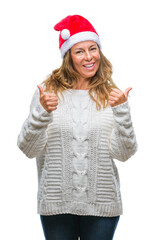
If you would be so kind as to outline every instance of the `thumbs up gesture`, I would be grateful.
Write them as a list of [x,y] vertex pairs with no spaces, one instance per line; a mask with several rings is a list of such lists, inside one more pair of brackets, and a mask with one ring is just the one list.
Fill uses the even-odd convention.
[[130,90],[132,90],[132,88],[130,87],[126,89],[124,93],[120,90],[116,88],[112,88],[114,89],[110,92],[109,97],[109,103],[111,107],[113,107],[121,104],[127,101]]
[[44,93],[43,88],[39,85],[37,86],[40,92],[40,102],[44,109],[49,113],[57,109],[58,101],[58,100],[57,96],[53,93]]

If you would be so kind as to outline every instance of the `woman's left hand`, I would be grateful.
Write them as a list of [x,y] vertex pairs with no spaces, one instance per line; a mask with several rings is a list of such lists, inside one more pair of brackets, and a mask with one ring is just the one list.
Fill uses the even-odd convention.
[[131,89],[132,91],[132,88],[130,87],[126,89],[124,93],[120,90],[116,88],[113,88],[109,95],[109,103],[111,107],[113,107],[121,104],[127,101],[128,100],[128,96]]

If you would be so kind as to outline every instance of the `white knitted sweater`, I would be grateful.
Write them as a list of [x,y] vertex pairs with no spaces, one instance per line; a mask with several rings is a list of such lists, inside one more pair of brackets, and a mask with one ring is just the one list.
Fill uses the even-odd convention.
[[38,173],[38,213],[42,215],[51,215],[67,213],[81,215],[108,216],[117,216],[122,214],[122,204],[118,172],[115,164],[113,158],[123,161],[127,160],[136,152],[137,148],[136,138],[132,124],[128,102],[122,104],[115,107],[110,107],[97,111],[95,102],[91,100],[88,90],[72,90],[64,92],[64,101],[61,99],[56,110],[51,113],[46,112],[40,103],[38,88],[35,93],[31,104],[29,116],[24,123],[21,131],[18,137],[18,147],[30,158],[36,158]]

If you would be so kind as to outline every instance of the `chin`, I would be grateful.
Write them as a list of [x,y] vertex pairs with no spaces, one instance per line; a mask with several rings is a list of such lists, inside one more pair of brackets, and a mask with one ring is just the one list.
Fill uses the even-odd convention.
[[83,75],[85,79],[86,78],[91,78],[95,76],[96,72],[94,72],[92,73]]

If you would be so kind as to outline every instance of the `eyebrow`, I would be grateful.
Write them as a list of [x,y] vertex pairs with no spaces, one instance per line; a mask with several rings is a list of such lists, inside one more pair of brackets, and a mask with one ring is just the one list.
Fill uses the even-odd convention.
[[[75,48],[75,50],[83,50],[83,48]],[[89,47],[90,48],[94,46],[97,46],[97,44],[94,44]]]

